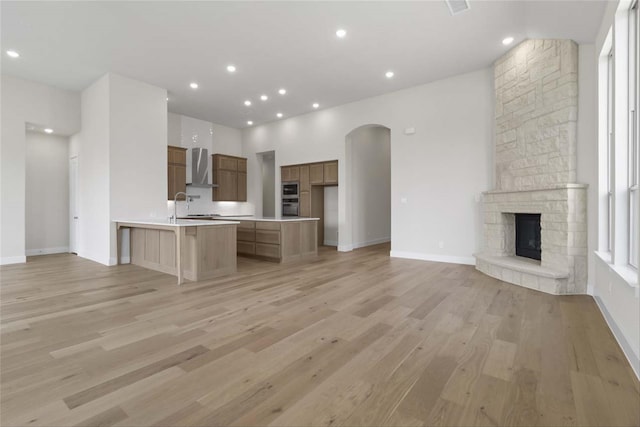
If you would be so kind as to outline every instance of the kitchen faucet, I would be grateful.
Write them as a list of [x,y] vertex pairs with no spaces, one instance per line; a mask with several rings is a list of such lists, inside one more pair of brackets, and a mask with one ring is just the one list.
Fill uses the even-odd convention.
[[179,195],[184,195],[187,203],[187,211],[189,208],[189,202],[192,200],[201,197],[198,195],[188,195],[187,193],[183,192],[178,192],[175,194],[174,201],[174,213],[172,217],[170,219],[172,223],[177,223],[177,199]]

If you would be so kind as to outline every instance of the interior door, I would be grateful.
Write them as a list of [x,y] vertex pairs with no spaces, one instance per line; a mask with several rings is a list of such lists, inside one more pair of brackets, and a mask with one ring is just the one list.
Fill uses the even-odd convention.
[[69,186],[70,184],[69,193],[69,213],[70,217],[69,221],[69,252],[77,254],[78,250],[79,222],[78,172],[78,157],[72,157],[69,162]]

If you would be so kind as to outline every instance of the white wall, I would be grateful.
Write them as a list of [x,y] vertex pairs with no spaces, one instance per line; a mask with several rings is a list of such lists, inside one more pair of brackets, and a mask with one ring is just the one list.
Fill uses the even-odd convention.
[[109,144],[110,139],[109,116],[109,75],[105,75],[82,92],[82,131],[73,138],[78,139],[79,151],[78,157],[79,203],[79,226],[78,255],[106,265],[110,264],[110,190],[109,185],[110,167]]
[[391,190],[390,135],[389,129],[378,126],[368,126],[354,131],[348,136],[347,143],[352,145],[348,152],[346,162],[351,169],[346,171],[351,181],[350,194],[346,196],[351,200],[352,234],[352,244],[354,248],[390,241],[391,235]]
[[[167,117],[166,90],[161,88],[114,74],[109,74],[109,171],[110,219],[166,218],[167,175]],[[114,264],[116,260],[116,240],[115,227],[111,225],[110,264]],[[128,249],[128,241],[123,241],[123,247]],[[128,256],[125,250],[122,256]]]
[[26,164],[25,123],[28,122],[53,128],[58,135],[70,135],[76,133],[80,128],[80,98],[78,93],[59,89],[9,76],[3,74],[0,79],[1,104],[0,156],[0,264],[25,262],[25,234],[26,203],[25,194]]
[[[107,74],[82,92],[82,132],[73,138],[78,140],[80,219],[79,255],[106,265],[113,265],[116,261],[116,238],[115,227],[111,221],[118,219],[135,219],[164,218],[166,214],[167,172],[166,168],[167,156],[166,144],[167,134],[166,90],[114,74]],[[129,248],[126,234],[122,247]],[[122,254],[125,261],[129,254],[126,249]]]
[[33,255],[68,252],[69,248],[69,139],[65,137],[27,131],[26,137],[26,255]]
[[319,242],[329,246],[338,246],[338,228],[339,224],[338,220],[339,216],[338,187],[336,186],[326,186],[324,189],[324,242]]
[[[195,148],[206,148],[209,154],[223,154],[237,156],[242,156],[241,130],[236,129],[174,113],[168,113],[168,145],[183,147],[188,149]],[[212,189],[187,186],[187,193],[201,196],[189,203],[189,210],[185,202],[178,202],[178,215],[209,213],[249,215],[254,213],[253,204],[236,202],[212,202]],[[187,182],[191,182],[191,152],[187,151]],[[173,200],[167,204],[169,215],[173,215]],[[209,183],[212,183],[212,165],[209,159]],[[261,174],[260,168],[252,173]]]
[[[282,165],[339,159],[339,237],[341,250],[352,249],[351,230],[346,200],[345,163],[345,136],[354,129],[367,124],[378,124],[391,129],[391,170],[392,256],[474,263],[472,255],[479,247],[482,234],[479,194],[492,187],[493,117],[493,77],[491,69],[484,69],[420,86],[244,130],[243,135],[244,154],[249,158],[248,196],[250,201],[261,200],[261,184],[258,173],[250,173],[260,169],[254,153],[276,150],[276,170]],[[409,127],[415,128],[415,135],[404,135],[403,130]],[[281,209],[279,199],[276,207],[278,215]],[[276,189],[280,184],[280,178],[276,175]]]
[[588,292],[593,289],[595,274],[595,264],[594,253],[597,249],[598,179],[597,172],[598,168],[597,121],[597,86],[596,69],[594,65],[596,61],[595,46],[590,44],[579,45],[578,94],[577,151],[577,183],[588,184],[587,195],[587,255],[588,274],[587,278]]

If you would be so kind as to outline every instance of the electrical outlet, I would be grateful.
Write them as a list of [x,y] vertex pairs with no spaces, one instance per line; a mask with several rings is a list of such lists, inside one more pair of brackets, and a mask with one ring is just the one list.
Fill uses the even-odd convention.
[[438,245],[440,249],[444,248],[444,243],[443,241],[439,241]]

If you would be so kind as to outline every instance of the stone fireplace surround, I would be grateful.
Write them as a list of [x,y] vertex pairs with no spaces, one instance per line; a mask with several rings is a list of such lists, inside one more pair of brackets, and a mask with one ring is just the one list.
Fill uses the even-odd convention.
[[[586,196],[586,186],[578,184],[569,184],[553,188],[523,191],[490,191],[484,193],[485,246],[483,252],[476,255],[476,268],[486,274],[507,282],[553,294],[563,294],[586,293],[586,259],[587,251]],[[541,213],[541,231],[542,257],[540,261],[515,256],[515,213]]]
[[[577,74],[578,58],[577,44],[570,40],[527,40],[518,45],[494,63],[496,130],[495,144],[496,189],[483,193],[484,235],[484,248],[476,255],[476,268],[488,275],[510,283],[553,294],[586,294],[587,258],[586,186],[576,183]],[[541,214],[541,261],[515,256],[515,213]]]

